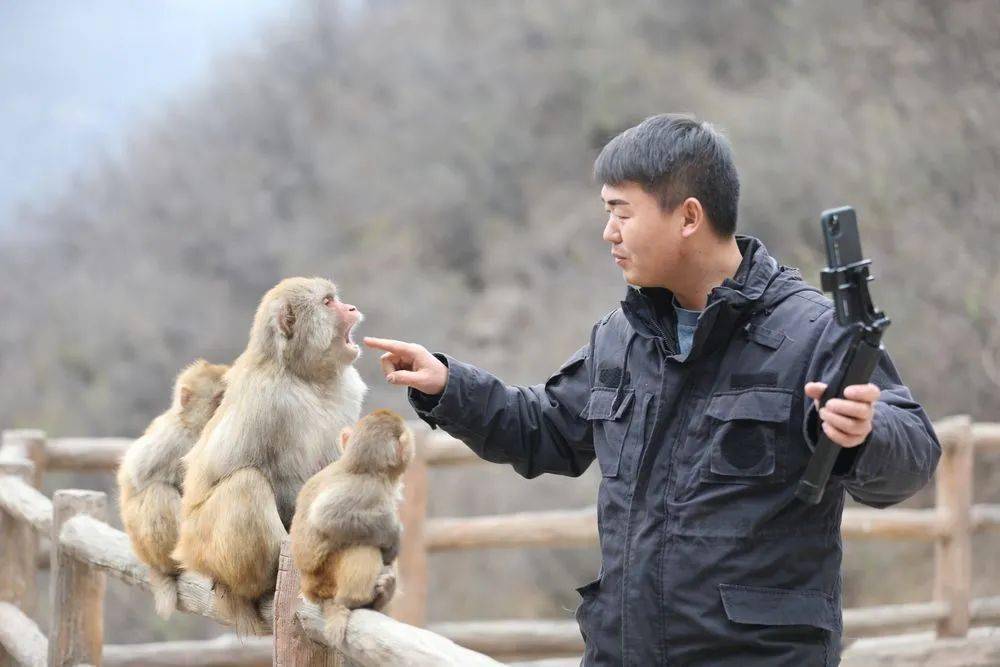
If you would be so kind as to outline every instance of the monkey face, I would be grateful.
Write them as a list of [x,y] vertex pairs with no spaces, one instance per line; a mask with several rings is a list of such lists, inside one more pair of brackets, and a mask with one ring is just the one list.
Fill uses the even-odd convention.
[[340,300],[336,287],[331,281],[320,278],[290,278],[283,281],[265,295],[257,316],[251,338],[268,351],[273,351],[286,362],[304,371],[315,371],[329,366],[331,362],[340,365],[352,364],[360,354],[360,347],[353,341],[352,329],[364,319],[358,308]]

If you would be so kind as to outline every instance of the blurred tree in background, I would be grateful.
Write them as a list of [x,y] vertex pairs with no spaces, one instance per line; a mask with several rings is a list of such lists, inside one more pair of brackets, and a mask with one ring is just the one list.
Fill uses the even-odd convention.
[[[169,384],[177,369],[196,356],[227,362],[243,348],[256,302],[267,288],[288,275],[329,275],[367,316],[360,333],[419,341],[496,371],[509,382],[536,383],[584,342],[593,321],[616,306],[625,288],[601,238],[604,216],[591,175],[592,160],[609,136],[656,112],[687,111],[716,124],[731,137],[743,186],[739,231],[759,236],[785,264],[799,266],[814,285],[823,257],[817,219],[822,208],[855,205],[876,276],[873,295],[894,321],[886,340],[902,375],[933,418],[962,412],[983,420],[1000,420],[1000,124],[1000,15],[994,2],[685,2],[565,0],[493,2],[378,0],[348,13],[333,2],[301,3],[296,20],[273,26],[262,54],[234,56],[219,64],[210,85],[164,108],[156,121],[134,132],[123,158],[93,166],[54,200],[37,203],[0,237],[0,424],[44,428],[56,435],[137,434],[169,401]],[[493,553],[435,556],[432,618],[538,615],[569,617],[576,600],[571,587],[592,577],[596,554],[571,550],[555,553]],[[433,510],[444,515],[591,504],[597,476],[524,482],[505,469],[434,473]],[[926,551],[878,547],[849,553],[847,591],[851,604],[928,598]],[[368,405],[406,409],[401,391],[384,385],[374,354],[358,363],[372,390]],[[861,573],[875,559],[902,562],[898,580]],[[980,493],[1000,491],[1000,467],[983,460]],[[983,578],[999,590],[1000,566],[977,560]]]

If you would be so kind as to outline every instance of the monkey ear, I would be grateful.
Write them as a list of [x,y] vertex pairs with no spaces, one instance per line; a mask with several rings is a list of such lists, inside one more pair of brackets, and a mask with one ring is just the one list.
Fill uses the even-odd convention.
[[294,311],[291,304],[286,303],[277,316],[277,322],[280,330],[286,338],[291,338],[293,334],[293,329],[296,319]]
[[181,387],[180,392],[180,404],[182,408],[186,408],[189,404],[193,396],[193,393],[191,389],[187,387]]
[[353,431],[350,427],[345,427],[341,430],[339,440],[340,450],[342,454],[346,451],[348,442]]

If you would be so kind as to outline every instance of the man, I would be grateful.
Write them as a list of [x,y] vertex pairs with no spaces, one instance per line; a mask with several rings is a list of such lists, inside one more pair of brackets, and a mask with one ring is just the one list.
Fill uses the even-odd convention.
[[[583,600],[576,614],[586,644],[585,665],[837,665],[841,632],[840,525],[845,491],[862,503],[882,508],[911,496],[931,478],[941,450],[929,420],[901,380],[887,354],[881,358],[871,384],[852,386],[818,412],[816,401],[839,368],[850,333],[836,323],[831,301],[803,281],[797,270],[779,264],[756,238],[735,235],[739,183],[728,142],[709,125],[679,115],[658,115],[613,138],[597,158],[595,172],[609,217],[602,235],[629,285],[624,302],[594,326],[588,342],[542,385],[510,387],[487,372],[413,344],[370,338],[366,344],[386,351],[381,360],[389,382],[409,387],[411,403],[423,419],[450,432],[488,461],[509,463],[526,478],[548,472],[578,476],[597,458],[602,477],[597,499],[602,563],[599,579],[579,589]],[[819,427],[844,448],[822,502],[812,507],[794,498],[794,488],[808,461]]]

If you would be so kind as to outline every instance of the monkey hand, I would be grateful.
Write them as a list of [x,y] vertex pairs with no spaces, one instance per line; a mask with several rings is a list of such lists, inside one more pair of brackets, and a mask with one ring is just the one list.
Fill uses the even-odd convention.
[[364,342],[366,346],[384,351],[380,359],[382,368],[388,382],[410,387],[429,395],[436,395],[442,393],[448,380],[448,367],[421,345],[388,339],[365,337]]
[[371,608],[377,611],[383,611],[395,594],[397,586],[396,570],[395,563],[384,566],[376,581]]

